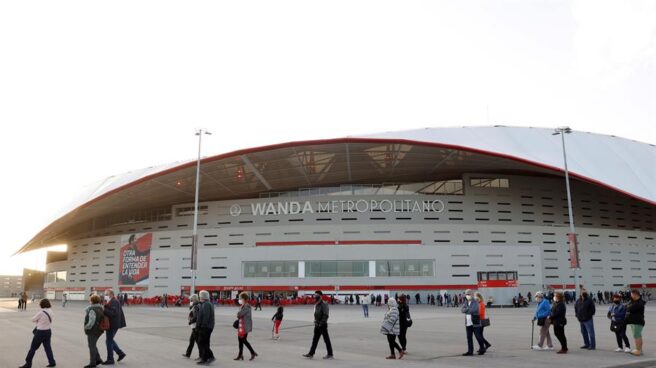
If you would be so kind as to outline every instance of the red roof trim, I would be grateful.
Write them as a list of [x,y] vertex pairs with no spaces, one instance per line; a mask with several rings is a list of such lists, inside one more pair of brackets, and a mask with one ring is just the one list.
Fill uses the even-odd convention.
[[[366,143],[385,144],[396,143],[459,150],[495,157],[503,158],[560,173],[565,172],[561,168],[548,165],[512,155],[463,146],[443,143],[420,141],[404,139],[380,138],[361,138],[348,137],[340,138],[316,140],[298,141],[248,148],[205,158],[201,160],[201,164],[252,153],[306,145],[320,145],[354,143]],[[195,160],[144,177],[116,188],[80,205],[53,222],[57,222],[69,214],[79,210],[116,193],[146,181],[196,165]],[[656,202],[636,195],[591,178],[570,171],[570,176],[599,186],[646,203],[656,206]],[[51,223],[30,240],[29,244],[51,225]],[[21,253],[27,245],[15,253]]]

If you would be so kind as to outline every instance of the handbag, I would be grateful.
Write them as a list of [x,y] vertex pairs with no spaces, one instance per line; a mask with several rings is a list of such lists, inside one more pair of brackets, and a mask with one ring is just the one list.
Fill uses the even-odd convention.
[[610,331],[615,332],[617,332],[621,330],[623,326],[623,322],[621,321],[611,321],[610,330]]
[[546,321],[546,317],[542,317],[544,318],[538,318],[537,321],[537,325],[540,326],[544,326]]
[[110,327],[111,327],[109,318],[107,316],[103,316],[102,320],[100,322],[99,326],[100,330],[105,331],[110,329]]
[[488,318],[484,318],[486,319],[482,319],[481,322],[482,327],[489,327],[490,325],[490,319]]
[[239,327],[239,319],[235,320],[233,323],[233,327],[234,329],[238,329]]

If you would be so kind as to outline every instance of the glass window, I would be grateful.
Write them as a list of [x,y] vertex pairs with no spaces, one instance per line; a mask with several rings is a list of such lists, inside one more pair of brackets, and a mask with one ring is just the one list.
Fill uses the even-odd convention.
[[509,179],[505,178],[470,178],[470,186],[474,187],[487,188],[509,188]]
[[376,277],[383,277],[398,276],[405,277],[434,276],[434,271],[433,260],[378,260],[376,263]]
[[497,273],[498,272],[489,272],[488,275],[488,280],[493,281],[498,280]]
[[298,277],[297,261],[263,261],[259,262],[256,261],[252,262],[243,262],[243,268],[244,276],[245,278],[260,277]]
[[306,277],[365,277],[369,275],[368,265],[368,261],[310,261],[306,263]]

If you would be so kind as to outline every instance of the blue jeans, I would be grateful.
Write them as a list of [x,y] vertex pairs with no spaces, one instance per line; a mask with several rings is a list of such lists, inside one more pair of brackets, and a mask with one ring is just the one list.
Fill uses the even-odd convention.
[[596,344],[594,326],[593,319],[586,321],[580,322],[581,332],[584,342],[584,346],[591,347],[589,348],[596,349]]
[[107,357],[106,362],[114,362],[113,352],[117,353],[119,357],[124,355],[124,353],[117,344],[114,339],[116,334],[119,331],[116,329],[111,329],[106,331],[106,339]]
[[30,348],[25,360],[27,366],[31,366],[33,358],[36,352],[42,343],[48,359],[49,364],[56,364],[51,347],[51,330],[36,330],[34,334]]
[[366,304],[362,304],[363,311],[364,313],[364,317],[368,317],[368,305]]

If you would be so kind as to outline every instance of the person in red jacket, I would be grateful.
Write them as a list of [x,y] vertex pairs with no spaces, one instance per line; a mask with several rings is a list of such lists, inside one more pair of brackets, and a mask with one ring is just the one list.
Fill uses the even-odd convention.
[[485,339],[484,334],[484,329],[486,326],[486,322],[483,322],[487,319],[486,312],[486,308],[483,296],[478,292],[476,292],[475,295],[476,301],[478,301],[479,305],[479,312],[481,323],[481,336],[484,343],[484,346],[486,350],[490,348],[492,345]]

